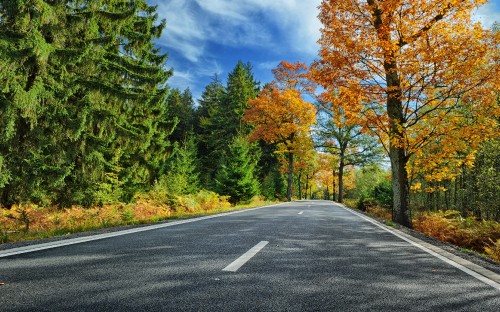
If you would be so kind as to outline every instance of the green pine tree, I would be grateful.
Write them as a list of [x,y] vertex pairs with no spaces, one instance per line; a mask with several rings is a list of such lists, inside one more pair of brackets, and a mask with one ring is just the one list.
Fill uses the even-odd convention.
[[[252,67],[249,63],[245,64],[239,61],[233,70],[228,75],[227,82],[227,86],[223,87],[217,76],[212,83],[208,85],[203,93],[200,102],[200,107],[197,112],[199,123],[198,133],[200,136],[200,145],[199,149],[200,155],[204,155],[201,160],[202,164],[202,174],[207,188],[213,190],[217,188],[213,183],[216,174],[215,170],[218,166],[224,155],[228,155],[228,147],[236,136],[247,134],[249,129],[241,120],[247,108],[248,99],[257,97],[259,90],[259,82],[255,81],[252,71]],[[255,149],[251,152],[257,152]]]
[[[148,187],[156,177],[158,169],[165,157],[172,125],[165,121],[166,105],[166,81],[172,72],[163,68],[167,55],[161,55],[152,41],[160,35],[165,23],[157,23],[155,9],[143,1],[107,1],[105,6],[100,0],[85,1],[46,1],[30,0],[20,1],[0,0],[0,102],[0,155],[4,160],[0,170],[10,178],[0,190],[0,204],[7,206],[20,201],[66,205],[99,203],[109,189],[114,197],[119,193],[122,200],[130,197],[134,192]],[[117,194],[116,187],[123,188]]]
[[177,123],[169,139],[174,142],[181,142],[186,140],[188,133],[194,131],[194,101],[191,92],[188,88],[182,92],[178,89],[172,89],[167,98],[168,108],[168,112],[167,116],[168,120],[175,120]]
[[173,155],[170,160],[167,172],[160,180],[160,184],[169,194],[176,195],[194,194],[199,188],[199,180],[197,156],[196,145],[193,135],[190,135],[183,144],[182,146],[176,145],[174,149]]
[[250,200],[254,196],[258,194],[259,184],[255,174],[256,161],[255,160],[251,153],[251,146],[243,137],[236,137],[229,146],[228,154],[224,157],[216,174],[216,189],[219,194],[230,196],[230,202],[233,203]]

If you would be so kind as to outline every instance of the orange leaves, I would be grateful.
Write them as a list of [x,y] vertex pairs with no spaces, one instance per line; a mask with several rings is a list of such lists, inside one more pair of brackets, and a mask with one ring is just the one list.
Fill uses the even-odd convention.
[[[323,25],[321,32],[319,58],[310,68],[310,77],[329,92],[325,95],[341,109],[349,119],[354,119],[361,115],[357,121],[365,128],[376,132],[389,151],[390,147],[401,149],[410,160],[409,172],[436,181],[455,176],[462,165],[472,165],[471,156],[479,143],[499,131],[494,119],[500,115],[500,109],[494,95],[499,89],[497,78],[500,70],[499,53],[500,34],[485,30],[478,24],[474,24],[471,19],[471,11],[486,2],[482,0],[463,1],[451,0],[408,0],[366,1],[362,0],[342,1],[324,0],[321,4],[319,17]],[[341,90],[342,94],[334,94],[331,90]]]
[[293,89],[300,90],[304,92],[312,93],[314,88],[314,83],[307,78],[308,73],[307,71],[308,69],[306,65],[297,61],[293,64],[282,60],[279,64],[277,68],[272,70],[273,75],[274,73],[275,81],[281,89]]
[[500,246],[499,242],[500,238],[500,223],[492,221],[477,221],[470,217],[462,218],[459,211],[449,210],[440,212],[423,214],[413,220],[414,229],[419,231],[427,235],[432,236],[442,241],[451,243],[456,245],[475,250],[479,252],[486,252],[495,260],[500,260]]
[[250,99],[248,103],[249,107],[243,118],[244,121],[255,126],[251,136],[253,140],[261,139],[269,143],[285,143],[290,140],[293,141],[295,135],[308,134],[310,125],[315,122],[315,111],[313,105],[303,100],[298,90],[290,89],[279,90],[275,85],[269,85],[261,91],[260,95],[255,99]]

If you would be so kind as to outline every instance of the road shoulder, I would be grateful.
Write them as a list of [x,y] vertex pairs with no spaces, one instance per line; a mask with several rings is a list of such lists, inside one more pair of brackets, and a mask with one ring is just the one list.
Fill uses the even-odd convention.
[[344,208],[356,214],[362,215],[376,223],[379,226],[385,229],[424,247],[446,258],[463,266],[472,271],[500,284],[500,265],[496,264],[494,261],[475,253],[463,251],[458,247],[447,243],[442,242],[417,231],[399,225],[389,226],[385,225],[382,220],[373,217],[363,212],[341,205]]

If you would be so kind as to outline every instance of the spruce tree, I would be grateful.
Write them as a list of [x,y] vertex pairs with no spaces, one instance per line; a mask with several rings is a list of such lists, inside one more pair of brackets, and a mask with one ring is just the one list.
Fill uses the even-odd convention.
[[3,159],[2,173],[10,177],[1,191],[1,204],[7,206],[18,201],[30,201],[45,204],[91,204],[113,200],[118,193],[121,199],[130,198],[133,193],[151,184],[162,161],[172,126],[166,121],[165,82],[172,73],[163,67],[166,59],[152,43],[160,35],[165,23],[157,23],[155,9],[142,0],[138,1],[18,1],[0,0],[0,68],[6,68],[0,72],[0,155]]
[[212,184],[216,168],[214,164],[220,155],[217,154],[218,148],[218,140],[215,140],[219,132],[220,127],[217,122],[216,117],[222,104],[225,89],[217,75],[213,77],[213,81],[206,86],[199,101],[200,104],[195,112],[196,125],[195,129],[198,139],[198,155],[200,155],[200,178],[204,188],[213,189]]
[[176,121],[176,125],[170,137],[171,141],[180,143],[186,139],[188,134],[194,130],[194,102],[190,89],[186,89],[182,92],[178,89],[175,88],[170,91],[167,98],[168,108],[167,120]]
[[255,81],[253,76],[251,64],[239,61],[234,68],[228,75],[226,87],[223,87],[217,77],[205,90],[200,101],[199,115],[200,155],[205,155],[202,159],[203,174],[205,183],[207,188],[213,190],[217,187],[213,183],[215,176],[215,170],[218,166],[224,155],[228,154],[228,147],[237,135],[245,135],[248,131],[248,126],[243,123],[241,119],[247,108],[248,99],[257,97],[259,90],[259,82]]
[[232,138],[239,133],[248,134],[248,126],[241,120],[248,107],[248,100],[253,99],[258,96],[260,89],[260,83],[256,81],[253,76],[252,67],[250,63],[245,64],[239,60],[233,71],[228,74],[226,90],[225,96],[220,114],[221,114],[220,119],[223,125],[223,128],[228,137]]
[[199,188],[199,176],[196,145],[194,137],[191,133],[181,145],[176,142],[172,157],[170,158],[167,171],[165,175],[161,177],[160,184],[169,194],[176,195],[194,194]]
[[251,145],[242,137],[239,136],[234,138],[233,142],[229,146],[228,153],[223,157],[216,175],[216,189],[219,194],[231,196],[229,200],[232,203],[236,203],[249,200],[258,193],[259,185],[255,173],[256,162],[251,153]]

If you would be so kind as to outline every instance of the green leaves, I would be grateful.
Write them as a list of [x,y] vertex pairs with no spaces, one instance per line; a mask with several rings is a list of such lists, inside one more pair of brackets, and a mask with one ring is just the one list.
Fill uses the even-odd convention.
[[165,85],[172,72],[164,67],[167,56],[154,47],[153,40],[161,34],[164,23],[158,23],[154,8],[142,0],[131,2],[110,1],[105,6],[99,1],[26,1],[16,2],[0,0],[0,51],[0,100],[0,157],[4,158],[0,171],[16,179],[1,178],[0,205],[8,206],[19,201],[29,201],[55,205],[90,204],[130,199],[136,191],[147,188],[153,183],[166,156],[165,150],[169,145],[168,138],[173,126],[167,121],[165,100],[167,93]]
[[230,197],[229,201],[234,204],[243,201],[247,201],[249,200],[258,193],[259,185],[255,175],[256,163],[251,154],[251,145],[242,137],[236,137],[230,145],[228,153],[224,157],[217,171],[215,180],[216,182],[216,189],[220,194],[229,195]]

